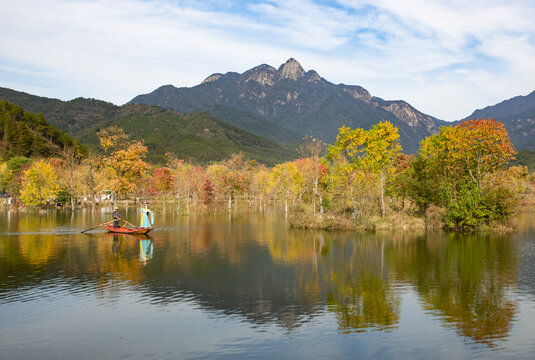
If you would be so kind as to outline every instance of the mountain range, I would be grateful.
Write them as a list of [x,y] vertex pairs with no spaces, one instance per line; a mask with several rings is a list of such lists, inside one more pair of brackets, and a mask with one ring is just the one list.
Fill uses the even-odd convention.
[[[403,148],[406,153],[415,153],[424,138],[437,132],[440,127],[452,124],[422,113],[403,100],[385,100],[372,95],[364,88],[356,85],[332,84],[313,70],[306,71],[293,57],[277,68],[263,64],[242,73],[231,72],[211,74],[197,86],[180,88],[170,85],[162,86],[147,94],[137,96],[125,105],[117,106],[100,100],[79,98],[69,101],[44,98],[0,87],[0,99],[13,102],[32,112],[42,112],[50,123],[91,147],[97,145],[95,131],[112,123],[122,126],[134,137],[144,139],[153,155],[153,160],[162,161],[164,152],[172,151],[185,158],[203,162],[220,159],[232,151],[242,151],[257,160],[269,164],[296,157],[296,144],[307,134],[329,143],[333,142],[341,126],[370,128],[379,121],[389,121],[398,127]],[[525,96],[519,96],[473,112],[468,118],[496,118],[504,123],[517,149],[535,150],[535,92]]]
[[[305,71],[295,59],[291,58],[277,69],[265,64],[253,68],[241,74],[230,72],[225,74],[217,73],[210,75],[199,85],[189,88],[177,88],[171,85],[165,85],[148,94],[137,96],[128,103],[155,105],[185,113],[196,112],[218,106],[218,118],[232,117],[229,113],[237,110],[268,121],[275,126],[283,129],[297,139],[309,135],[330,143],[334,142],[339,128],[344,125],[354,128],[359,127],[368,129],[380,121],[389,121],[399,128],[402,146],[406,152],[416,152],[422,139],[438,131],[438,127],[447,123],[420,112],[404,101],[389,101],[373,96],[365,89],[359,86],[339,84],[334,84],[324,79],[314,70]],[[259,135],[264,134],[251,126],[248,130]]]

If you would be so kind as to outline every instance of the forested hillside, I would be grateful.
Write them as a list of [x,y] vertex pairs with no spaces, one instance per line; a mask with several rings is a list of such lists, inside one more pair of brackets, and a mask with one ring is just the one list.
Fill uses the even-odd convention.
[[48,123],[42,114],[35,114],[25,111],[18,105],[4,101],[0,101],[0,157],[5,160],[15,156],[36,157],[40,157],[61,156],[64,149],[69,148],[76,148],[85,153],[85,148],[80,147],[79,143],[62,131],[59,131]]
[[184,115],[171,110],[166,110],[155,106],[137,105],[125,105],[118,111],[116,117],[104,122],[100,122],[92,127],[80,133],[80,141],[85,144],[91,149],[96,149],[98,145],[97,131],[107,126],[114,125],[118,126],[133,138],[142,140],[148,149],[148,160],[154,163],[165,164],[165,153],[172,153],[183,159],[201,163],[206,163],[230,158],[232,154],[241,152],[246,158],[270,165],[295,158],[297,154],[266,139],[229,125],[212,117],[205,113],[199,113]]
[[509,166],[516,166],[520,165],[528,167],[529,172],[534,172],[535,170],[535,151],[525,150],[520,150],[516,155],[514,160],[509,163]]
[[51,124],[64,131],[91,149],[96,149],[98,144],[96,133],[101,129],[113,125],[121,126],[132,137],[143,141],[149,149],[148,160],[165,165],[165,154],[171,152],[182,159],[203,163],[229,158],[233,153],[243,153],[246,158],[270,165],[289,160],[297,157],[295,150],[290,150],[279,145],[274,142],[223,122],[203,112],[194,114],[184,115],[172,110],[165,110],[157,106],[141,105],[131,105],[117,106],[100,100],[80,98],[68,101],[40,97],[0,87],[0,99],[15,102],[29,111],[42,112]]
[[238,110],[219,105],[213,105],[200,110],[232,126],[234,126],[270,140],[284,145],[285,144],[298,142],[302,140],[303,136],[267,120],[253,113]]

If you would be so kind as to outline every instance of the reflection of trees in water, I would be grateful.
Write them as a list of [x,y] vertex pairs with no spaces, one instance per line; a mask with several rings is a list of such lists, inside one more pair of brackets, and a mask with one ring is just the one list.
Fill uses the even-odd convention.
[[[273,239],[268,246],[275,261],[294,262],[300,279],[305,279],[300,286],[305,289],[313,287],[317,291],[305,293],[310,297],[324,296],[328,305],[328,309],[336,314],[340,330],[345,333],[370,329],[387,329],[397,326],[400,314],[400,295],[396,293],[393,283],[402,282],[414,285],[425,304],[426,309],[435,311],[447,324],[456,327],[460,335],[491,346],[495,345],[495,340],[507,338],[517,309],[514,292],[517,280],[518,262],[516,243],[504,236],[498,237],[487,236],[431,234],[418,236],[403,234],[363,234],[346,238],[324,234],[321,242],[319,232],[311,232],[302,238],[296,235],[283,239]],[[309,268],[303,264],[315,264]],[[330,246],[321,248],[320,243]]]
[[[92,287],[100,294],[104,295],[108,292],[116,291],[110,282],[117,280],[131,284],[139,283],[144,277],[139,262],[133,254],[138,255],[138,244],[133,237],[130,242],[128,237],[106,235],[95,237],[82,235],[61,237],[49,234],[31,234],[5,238],[1,243],[0,250],[0,291],[8,296],[13,295],[22,290],[27,291],[46,282],[52,292],[52,284],[58,284],[60,291],[74,291],[78,288],[85,288]],[[65,283],[69,283],[70,287],[61,286]]]
[[[7,293],[37,286],[45,280],[61,278],[74,289],[91,286],[101,295],[115,291],[110,282],[118,279],[127,285],[136,284],[136,291],[156,303],[167,304],[191,298],[204,309],[225,314],[237,314],[253,324],[275,323],[287,329],[292,329],[309,320],[326,307],[336,315],[341,332],[365,331],[369,329],[391,329],[399,323],[401,296],[393,285],[400,282],[413,285],[426,307],[440,316],[446,325],[454,327],[463,336],[491,345],[498,339],[508,337],[517,308],[514,296],[518,269],[516,242],[503,237],[452,235],[348,234],[287,229],[284,225],[271,218],[242,215],[220,221],[205,218],[195,219],[175,233],[163,231],[153,233],[154,257],[143,266],[140,262],[140,243],[138,238],[125,236],[73,236],[61,239],[45,234],[23,235],[0,242],[0,299]],[[20,222],[17,226],[30,229],[30,223]],[[53,221],[45,217],[45,225]]]
[[518,255],[516,251],[516,243],[505,236],[498,237],[469,235],[447,235],[441,233],[428,236],[425,240],[402,244],[392,247],[393,254],[389,254],[389,264],[400,278],[414,284],[427,309],[436,311],[446,323],[454,326],[461,335],[493,347],[496,339],[504,339],[509,335],[517,308],[514,292],[516,285],[518,262]]
[[391,288],[388,273],[384,271],[383,256],[385,241],[380,239],[366,239],[355,241],[354,235],[336,235],[314,231],[290,231],[286,237],[277,237],[269,238],[268,245],[271,255],[276,262],[292,263],[298,271],[300,286],[310,303],[327,301],[328,309],[336,314],[341,332],[362,331],[369,328],[387,329],[395,325],[399,318],[399,297]]
[[344,249],[350,256],[336,256],[335,260],[329,270],[325,274],[328,289],[327,298],[329,310],[335,312],[340,330],[344,333],[359,331],[364,331],[371,328],[378,329],[387,329],[395,327],[399,320],[400,298],[391,285],[388,272],[384,271],[384,259],[385,239],[370,238],[368,239],[361,239],[351,244],[345,244]]
[[[285,238],[287,232],[284,227],[270,226],[252,223],[246,219],[242,221],[236,219],[229,227],[209,223],[187,230],[187,240],[161,239],[162,246],[171,245],[173,250],[166,248],[161,259],[153,258],[150,272],[159,275],[147,279],[145,290],[156,302],[166,304],[192,297],[202,308],[224,314],[239,315],[256,325],[272,323],[277,324],[287,329],[292,329],[305,322],[321,308],[321,298],[318,294],[318,272],[315,270],[311,251],[300,247],[304,245],[313,247],[315,242],[304,238]],[[273,257],[270,251],[271,244],[282,239],[281,245],[291,243],[300,248],[300,252],[291,252],[299,258],[290,261]],[[208,233],[212,235],[209,247],[205,247],[205,237]],[[287,249],[281,252],[285,258],[289,256]]]

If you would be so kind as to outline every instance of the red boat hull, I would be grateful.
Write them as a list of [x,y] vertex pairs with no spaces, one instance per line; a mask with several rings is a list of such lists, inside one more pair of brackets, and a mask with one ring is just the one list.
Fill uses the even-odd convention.
[[105,225],[105,228],[109,231],[114,233],[129,234],[146,234],[150,232],[153,228],[146,228],[132,229],[123,227],[115,228],[111,225]]

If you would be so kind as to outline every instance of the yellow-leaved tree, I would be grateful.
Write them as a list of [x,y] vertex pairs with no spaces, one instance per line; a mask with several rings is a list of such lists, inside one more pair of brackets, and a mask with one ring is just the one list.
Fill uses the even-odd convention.
[[366,197],[367,187],[375,182],[375,178],[379,178],[379,197],[382,217],[385,215],[384,196],[384,183],[393,170],[394,161],[401,150],[399,139],[398,129],[389,122],[380,122],[367,131],[360,128],[352,129],[344,126],[340,129],[335,143],[328,148],[327,158],[332,164],[334,181],[338,183],[341,189],[347,189],[342,192],[348,194],[354,207],[353,218],[359,213],[359,201]]
[[114,199],[114,206],[116,206],[118,194],[125,194],[138,192],[138,185],[141,181],[145,172],[149,169],[149,165],[142,160],[148,152],[147,147],[137,140],[130,141],[128,135],[120,128],[116,126],[112,126],[101,130],[98,134],[101,147],[105,154],[101,159],[102,167],[113,169],[113,174],[110,185],[113,191]]
[[273,191],[277,193],[284,204],[285,213],[288,213],[288,199],[290,196],[293,201],[301,190],[303,186],[304,180],[303,175],[298,170],[297,166],[291,161],[276,165],[271,171],[269,183],[269,188]]
[[29,169],[25,171],[22,181],[22,186],[20,192],[21,196],[20,199],[25,205],[32,206],[43,206],[47,204],[47,200],[52,200],[56,197],[60,190],[60,186],[58,177],[54,169],[46,160],[42,159],[33,163]]

